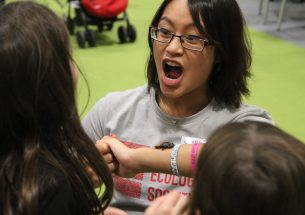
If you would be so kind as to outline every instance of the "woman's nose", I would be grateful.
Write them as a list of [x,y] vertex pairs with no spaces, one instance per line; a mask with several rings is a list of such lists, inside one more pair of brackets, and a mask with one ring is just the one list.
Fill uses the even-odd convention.
[[167,46],[166,49],[166,51],[172,55],[183,54],[184,48],[182,46],[180,37],[174,36]]

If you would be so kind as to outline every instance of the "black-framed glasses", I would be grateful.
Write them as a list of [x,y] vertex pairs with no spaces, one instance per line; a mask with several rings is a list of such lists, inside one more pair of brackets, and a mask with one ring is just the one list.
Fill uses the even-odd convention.
[[168,44],[172,41],[174,37],[178,37],[180,41],[182,47],[193,51],[197,51],[201,52],[206,46],[210,45],[209,41],[205,39],[198,36],[193,35],[181,36],[176,35],[168,30],[163,28],[151,27],[150,28],[150,38],[161,43],[165,43]]

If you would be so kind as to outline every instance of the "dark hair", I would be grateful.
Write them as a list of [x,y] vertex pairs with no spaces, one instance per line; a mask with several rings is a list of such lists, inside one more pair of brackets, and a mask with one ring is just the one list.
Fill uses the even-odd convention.
[[[51,10],[44,6],[33,2],[16,2],[0,7],[0,99],[1,103],[0,108],[1,119],[0,124],[1,141],[0,148],[0,202],[4,214],[36,214],[37,210],[39,193],[43,193],[44,187],[39,185],[48,183],[49,178],[45,178],[39,175],[39,169],[42,161],[57,169],[64,175],[72,189],[76,199],[82,209],[78,214],[100,214],[109,203],[112,196],[112,177],[105,162],[98,152],[93,143],[86,134],[81,125],[76,107],[75,94],[75,85],[72,74],[72,68],[73,60],[71,56],[71,50],[68,33],[64,24]],[[105,186],[101,200],[96,195],[91,178],[86,170],[89,166]]]
[[305,198],[305,145],[293,137],[276,127],[262,122],[245,122],[228,124],[214,132],[203,149],[198,161],[197,170],[195,177],[192,198],[192,215],[198,209],[202,215],[268,215],[272,214],[281,215],[301,215],[305,214],[305,206],[304,202]]
[[[188,0],[189,9],[193,20],[200,33],[206,36],[210,43],[215,46],[216,56],[215,64],[209,80],[209,89],[210,97],[214,98],[217,103],[222,106],[226,106],[230,108],[237,108],[240,106],[243,94],[245,96],[249,95],[249,90],[247,86],[247,79],[251,76],[250,72],[251,60],[250,40],[247,36],[244,19],[239,7],[235,0]],[[153,88],[158,92],[160,89],[157,76],[155,61],[153,57],[153,42],[148,34],[148,40],[150,49],[150,53],[147,67],[148,89]],[[164,0],[155,15],[150,26],[157,26],[161,18],[166,7],[173,0]],[[201,21],[204,22],[205,28],[203,28]]]

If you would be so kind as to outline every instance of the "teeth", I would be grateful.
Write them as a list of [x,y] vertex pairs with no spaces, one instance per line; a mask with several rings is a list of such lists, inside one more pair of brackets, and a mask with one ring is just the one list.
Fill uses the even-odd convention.
[[166,62],[167,65],[174,67],[180,67],[180,65],[176,63],[172,62]]

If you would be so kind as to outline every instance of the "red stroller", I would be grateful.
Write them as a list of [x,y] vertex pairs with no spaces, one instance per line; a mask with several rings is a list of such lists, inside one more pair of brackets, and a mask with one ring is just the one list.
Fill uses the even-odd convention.
[[[130,24],[126,10],[128,4],[128,0],[69,0],[67,26],[71,34],[74,34],[74,29],[75,25],[84,26],[85,30],[76,32],[76,37],[79,47],[85,48],[87,42],[90,48],[96,45],[96,39],[95,32],[87,27],[90,25],[97,26],[99,32],[107,30],[111,30],[115,21],[126,21],[126,27],[122,25],[118,27],[118,35],[120,43],[133,42],[136,40],[136,30],[134,26]],[[75,11],[75,15],[73,19],[71,16],[71,7],[73,7]],[[117,17],[123,12],[123,17],[121,18]]]

